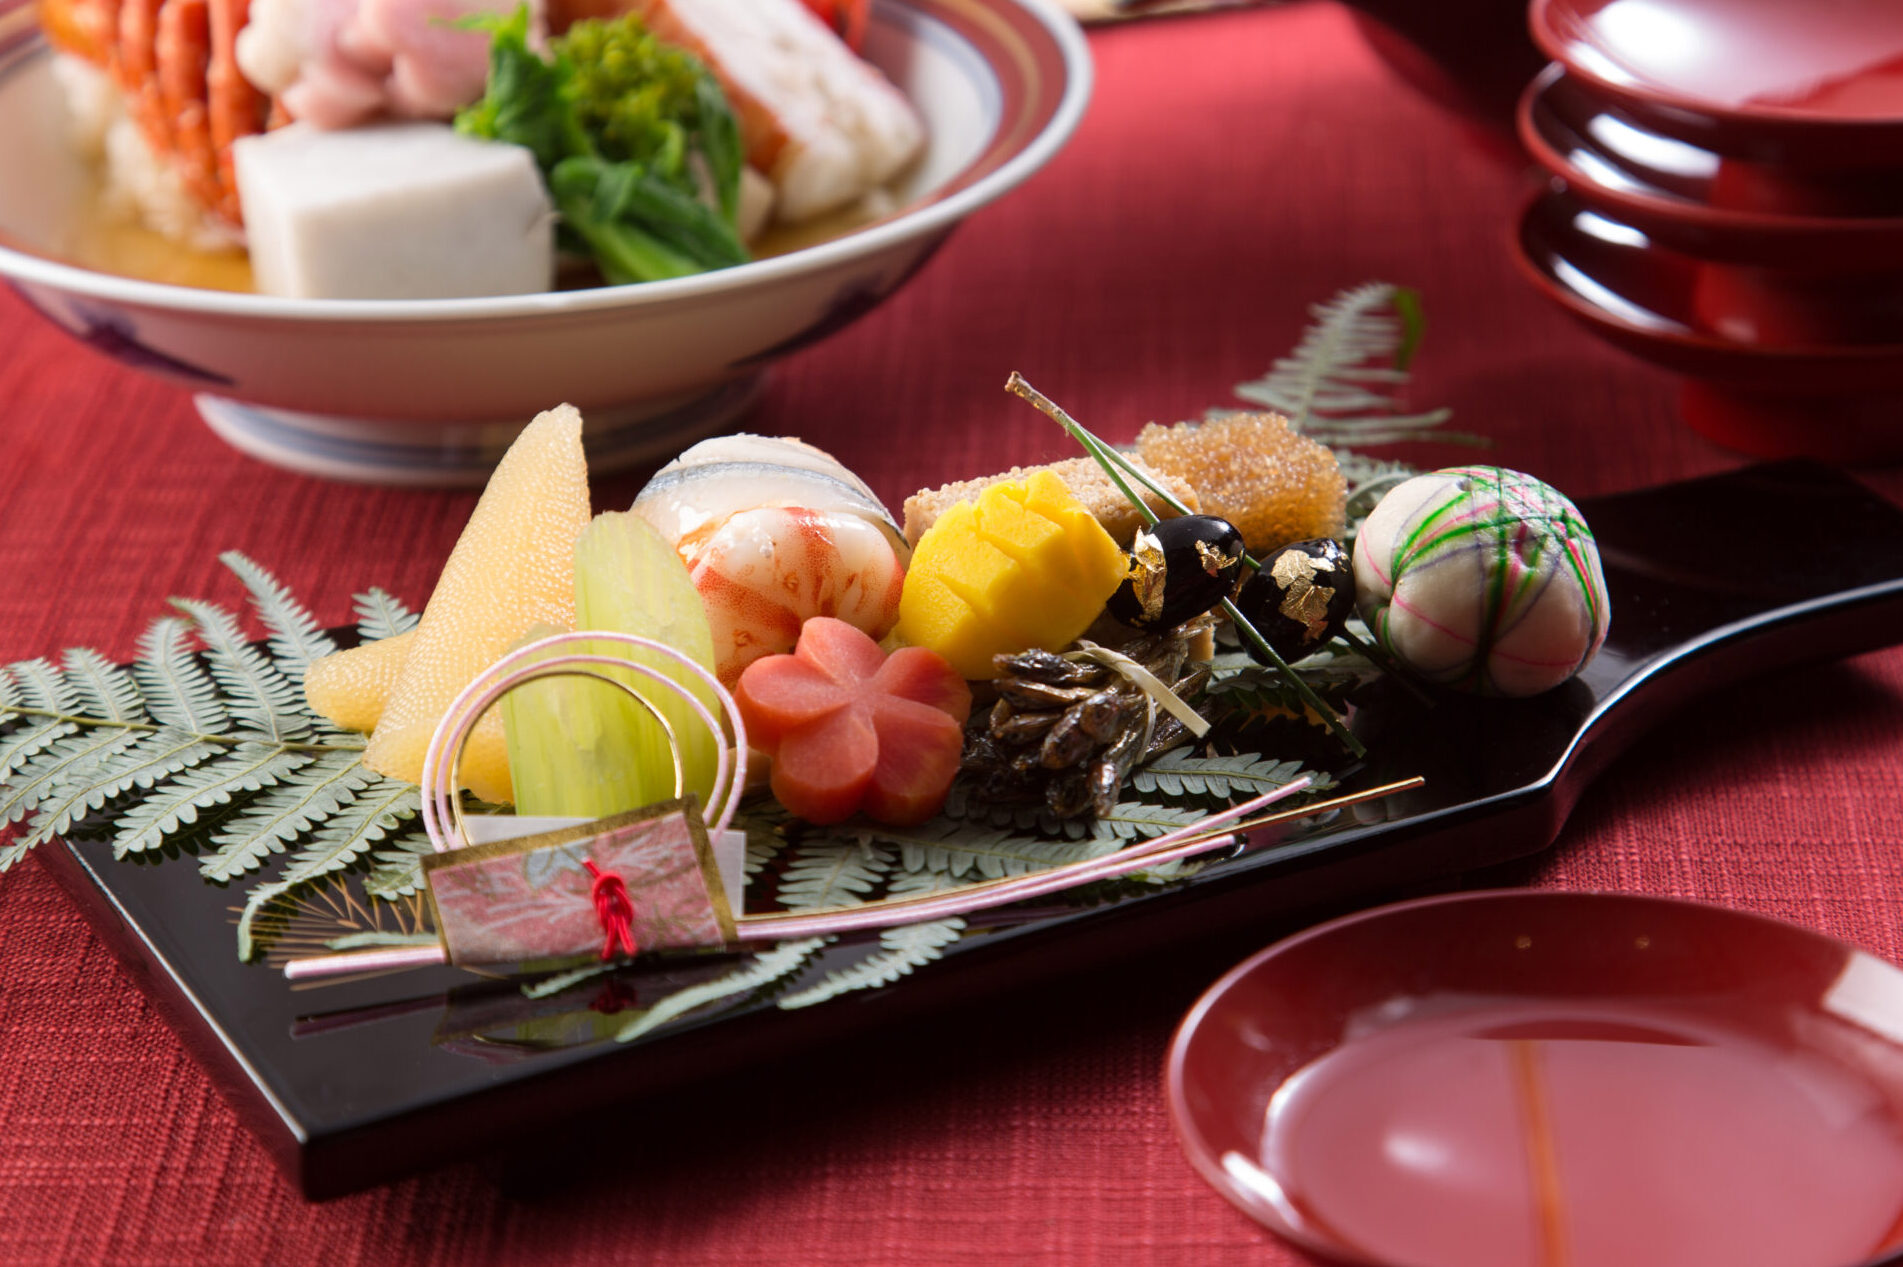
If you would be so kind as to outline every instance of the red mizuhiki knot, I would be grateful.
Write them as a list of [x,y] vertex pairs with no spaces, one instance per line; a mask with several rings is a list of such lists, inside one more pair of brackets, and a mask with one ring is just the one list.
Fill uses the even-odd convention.
[[626,955],[633,956],[637,949],[632,931],[633,907],[624,882],[617,873],[601,871],[592,859],[584,859],[584,866],[593,878],[591,894],[605,938],[600,954],[601,961],[609,961],[615,957],[615,947],[619,941]]

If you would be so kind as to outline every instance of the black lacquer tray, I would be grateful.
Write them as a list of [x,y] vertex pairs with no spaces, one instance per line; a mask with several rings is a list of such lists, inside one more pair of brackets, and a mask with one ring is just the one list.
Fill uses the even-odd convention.
[[[303,1192],[328,1197],[451,1160],[526,1132],[854,1032],[866,1032],[988,992],[996,982],[1068,973],[1157,945],[1233,933],[1311,909],[1537,852],[1552,843],[1581,790],[1637,734],[1698,694],[1754,673],[1903,642],[1903,512],[1844,475],[1811,464],[1785,463],[1596,500],[1583,506],[1602,548],[1614,616],[1609,644],[1581,678],[1532,701],[1421,700],[1383,681],[1359,699],[1355,725],[1372,755],[1347,788],[1424,774],[1422,789],[1356,808],[1331,823],[1205,869],[1174,887],[967,934],[942,959],[891,985],[794,1012],[754,999],[625,1045],[612,1041],[616,1014],[730,966],[699,961],[629,969],[551,999],[528,1000],[517,987],[445,968],[294,992],[274,970],[236,960],[227,892],[202,882],[191,865],[114,863],[108,844],[56,844],[37,851]],[[820,957],[813,976],[864,957],[864,944],[837,944]]]

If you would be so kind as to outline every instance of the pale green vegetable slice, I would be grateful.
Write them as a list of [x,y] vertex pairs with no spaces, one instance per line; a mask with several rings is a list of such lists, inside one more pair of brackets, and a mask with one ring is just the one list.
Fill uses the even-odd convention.
[[[666,730],[619,689],[580,677],[557,677],[529,683],[506,697],[503,714],[518,814],[603,817],[671,798],[675,793],[675,765]],[[576,628],[634,634],[667,644],[712,671],[712,637],[702,603],[677,552],[654,528],[632,513],[610,512],[597,516],[579,538],[575,554]],[[682,787],[705,807],[713,784],[719,741],[676,693],[633,671],[609,671],[641,694],[666,721],[680,744]],[[590,651],[649,664],[688,687],[714,717],[721,716],[711,689],[664,656],[605,642],[587,644]]]

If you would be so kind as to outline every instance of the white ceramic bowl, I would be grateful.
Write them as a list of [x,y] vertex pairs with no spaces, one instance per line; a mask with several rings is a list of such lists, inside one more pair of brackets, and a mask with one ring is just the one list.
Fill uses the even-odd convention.
[[591,460],[603,471],[647,460],[733,421],[755,397],[769,362],[836,331],[871,309],[915,272],[964,216],[1013,188],[1049,160],[1071,135],[1090,95],[1091,67],[1082,32],[1047,0],[876,0],[866,52],[918,106],[930,133],[927,153],[905,184],[898,213],[831,241],[723,271],[673,281],[522,296],[432,301],[306,301],[159,284],[76,267],[62,258],[92,190],[88,170],[65,142],[64,103],[51,71],[52,55],[15,5],[0,0],[0,272],[46,317],[105,354],[195,388],[201,415],[226,440],[267,462],[326,476],[413,485],[480,482],[520,427],[539,410],[565,400],[584,409]]

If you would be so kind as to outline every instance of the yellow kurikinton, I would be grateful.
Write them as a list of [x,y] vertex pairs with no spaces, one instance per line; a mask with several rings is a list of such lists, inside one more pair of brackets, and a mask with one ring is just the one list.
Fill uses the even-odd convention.
[[903,588],[898,629],[901,640],[936,651],[968,680],[995,677],[994,656],[1036,647],[1054,651],[1071,643],[1095,620],[1127,571],[1126,556],[1100,524],[1055,475],[1040,470],[1023,482],[1000,483],[986,488],[974,502],[960,502],[938,518],[917,544]]

